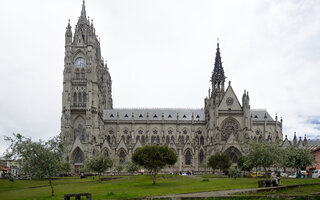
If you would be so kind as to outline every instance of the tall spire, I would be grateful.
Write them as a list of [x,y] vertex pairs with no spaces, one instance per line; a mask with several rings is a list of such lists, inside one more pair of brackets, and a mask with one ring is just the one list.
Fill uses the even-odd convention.
[[85,1],[83,0],[82,8],[81,13],[80,19],[84,20],[85,22],[87,20],[86,13],[85,5]]
[[224,85],[225,79],[226,78],[224,74],[224,70],[222,66],[221,56],[220,51],[219,42],[219,38],[217,42],[216,54],[214,68],[211,79],[213,92],[216,90],[221,90],[223,93],[224,89]]

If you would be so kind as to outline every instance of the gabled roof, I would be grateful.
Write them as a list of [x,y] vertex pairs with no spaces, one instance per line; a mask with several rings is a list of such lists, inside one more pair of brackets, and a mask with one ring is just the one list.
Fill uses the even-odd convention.
[[[231,108],[233,110],[242,110],[241,104],[240,103],[229,81],[229,85],[225,92],[223,97],[220,103],[219,108],[219,109],[228,110],[226,109]],[[233,100],[233,102],[231,106],[228,106],[226,103],[227,98],[229,98],[230,96]]]
[[274,121],[274,120],[266,110],[267,109],[251,109],[252,120],[255,121],[264,121],[265,119],[264,117],[266,116],[267,121]]

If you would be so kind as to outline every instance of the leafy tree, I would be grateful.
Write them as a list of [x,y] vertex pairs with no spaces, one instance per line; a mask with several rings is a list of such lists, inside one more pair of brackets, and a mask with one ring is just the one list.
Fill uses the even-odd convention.
[[253,167],[252,163],[248,162],[248,157],[246,156],[242,156],[238,159],[237,166],[244,172],[250,172],[254,166]]
[[215,154],[210,156],[208,160],[208,167],[211,167],[213,170],[218,169],[221,171],[223,171],[228,170],[231,165],[231,163],[230,159],[228,155],[224,153],[217,153]]
[[229,173],[230,177],[234,178],[235,179],[240,177],[241,175],[241,171],[239,169],[232,166],[232,167],[229,168]]
[[61,162],[60,165],[60,173],[66,174],[70,173],[71,169],[71,166],[69,162]]
[[133,174],[133,173],[138,171],[139,169],[139,167],[136,163],[130,162],[127,164],[127,171]]
[[56,176],[59,173],[61,164],[61,157],[62,147],[59,136],[45,142],[41,140],[37,142],[32,141],[31,138],[27,138],[19,134],[13,134],[13,137],[5,137],[5,140],[11,142],[9,147],[6,152],[6,157],[18,160],[23,160],[22,165],[22,171],[27,175],[33,178],[39,178],[41,179],[48,178],[51,189],[51,195],[54,196],[54,189],[52,183],[52,177]]
[[105,156],[100,154],[100,155],[95,156],[88,160],[86,164],[89,170],[91,170],[98,173],[99,175],[99,181],[100,179],[101,173],[106,171],[109,168],[113,166],[113,163],[111,159]]
[[132,159],[133,162],[141,166],[143,166],[150,171],[151,171],[153,182],[154,185],[156,182],[156,176],[159,171],[160,170],[167,165],[172,165],[176,163],[177,159],[177,157],[175,153],[170,149],[166,146],[161,146],[155,145],[149,146],[149,145],[137,149],[135,153],[133,154]]
[[304,168],[313,164],[314,162],[314,158],[313,156],[308,149],[300,148],[299,148],[295,146],[290,146],[284,150],[284,152],[286,155],[285,164],[283,164],[287,167],[295,168],[298,171],[299,168]]
[[123,166],[122,165],[118,165],[115,169],[115,171],[119,174],[122,170],[123,172]]
[[269,143],[251,143],[249,146],[249,152],[247,156],[248,157],[247,164],[251,165],[256,167],[256,171],[259,166],[263,168],[266,176],[268,176],[267,173],[267,169],[275,164],[279,159],[279,154],[280,150],[275,144]]

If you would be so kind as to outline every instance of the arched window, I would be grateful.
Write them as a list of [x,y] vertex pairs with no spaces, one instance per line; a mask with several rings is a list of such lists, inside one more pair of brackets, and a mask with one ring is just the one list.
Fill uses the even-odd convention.
[[109,153],[107,149],[106,149],[103,151],[103,155],[107,157],[109,156]]
[[189,136],[187,136],[186,139],[187,142],[189,140]]
[[137,136],[136,139],[136,143],[140,140],[140,136]]
[[125,141],[125,136],[122,135],[121,137],[121,141],[122,139],[124,143]]
[[173,141],[174,143],[175,139],[174,136],[171,136],[171,141]]
[[87,99],[87,95],[85,91],[83,94],[83,105],[86,106]]
[[200,145],[204,145],[204,137],[202,135],[200,138]]
[[107,141],[110,145],[111,142],[111,139],[109,135],[107,137]]
[[170,139],[168,135],[166,137],[166,144],[169,144],[170,143]]
[[85,77],[85,69],[83,67],[81,70],[81,78],[84,79]]
[[84,157],[82,151],[78,148],[76,148],[74,154],[74,163],[83,163],[84,161]]
[[84,141],[85,141],[86,137],[86,130],[87,129],[83,128],[81,134],[81,140]]
[[153,144],[155,140],[155,136],[152,136],[151,139],[151,144]]
[[76,106],[77,102],[77,95],[78,94],[74,93],[73,98],[73,105]]
[[82,94],[80,93],[78,93],[78,101],[80,105],[82,101]]
[[195,138],[195,144],[198,145],[199,145],[199,137],[197,135]]
[[187,150],[185,156],[185,164],[187,165],[191,165],[191,158],[192,156],[190,150]]
[[204,159],[204,154],[202,149],[201,148],[199,155],[199,163],[202,164]]
[[124,151],[125,150],[121,150],[119,154],[119,161],[120,163],[124,163],[126,159],[126,155]]
[[160,138],[161,137],[157,136],[156,141],[157,144],[160,144]]
[[141,143],[144,144],[145,144],[145,136],[143,134],[141,138]]
[[127,135],[127,144],[129,144],[131,139],[130,135]]

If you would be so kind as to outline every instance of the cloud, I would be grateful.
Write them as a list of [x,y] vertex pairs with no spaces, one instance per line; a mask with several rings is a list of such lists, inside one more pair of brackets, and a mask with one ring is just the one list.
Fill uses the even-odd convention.
[[[143,0],[103,1],[93,0],[86,2],[87,14],[94,19],[94,25],[101,40],[102,55],[107,59],[112,79],[113,102],[115,107],[189,107],[198,108],[204,106],[203,100],[206,96],[210,85],[209,81],[213,68],[216,40],[219,36],[224,71],[240,99],[244,89],[249,90],[251,108],[266,108],[272,116],[283,116],[283,133],[292,136],[294,132],[302,136],[306,134],[311,137],[320,136],[319,125],[311,122],[319,116],[320,64],[319,54],[320,50],[320,1],[267,0],[255,1],[248,0],[242,1],[181,0],[173,1],[165,0],[161,1]],[[64,52],[64,32],[69,18],[73,29],[81,10],[81,2],[76,0],[62,1],[18,0],[19,7],[16,1],[6,1],[0,5],[0,21],[2,28],[0,39],[2,46],[0,50],[1,70],[2,76],[0,83],[1,96],[0,101],[0,132],[1,136],[19,132],[27,136],[46,139],[60,133],[61,100]],[[0,150],[7,145],[0,140]]]

